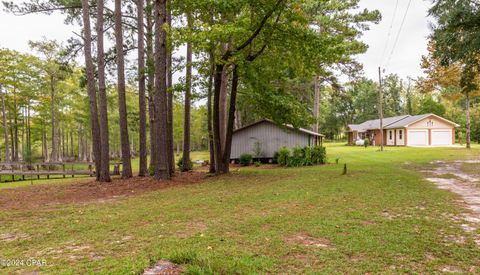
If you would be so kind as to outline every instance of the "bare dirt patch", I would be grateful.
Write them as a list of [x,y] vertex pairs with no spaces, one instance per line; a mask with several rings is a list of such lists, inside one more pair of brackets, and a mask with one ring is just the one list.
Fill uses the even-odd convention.
[[10,189],[5,189],[0,192],[0,210],[33,209],[49,207],[57,205],[73,203],[89,203],[94,202],[99,203],[103,203],[156,190],[167,188],[173,186],[192,184],[201,182],[206,178],[206,174],[201,172],[189,172],[187,173],[179,173],[169,181],[159,182],[150,177],[135,177],[128,179],[113,178],[111,183],[99,183],[93,180],[89,181],[82,181],[70,184],[35,185]]
[[156,263],[156,265],[144,271],[143,275],[173,275],[182,274],[183,269],[178,265],[166,260],[160,260],[160,261]]
[[[432,162],[434,166],[429,169],[422,170],[421,172],[428,174],[427,180],[435,184],[438,188],[450,191],[459,195],[462,199],[462,203],[469,211],[464,213],[461,217],[454,217],[455,220],[461,219],[464,223],[460,226],[467,232],[475,232],[480,226],[480,189],[479,185],[480,179],[480,174],[478,174],[480,167],[480,160],[458,160],[453,162],[436,161]],[[464,241],[456,237],[454,237],[449,239],[457,244],[459,240]],[[476,237],[475,242],[480,245],[480,239]],[[464,168],[468,165],[468,169]]]
[[327,239],[323,238],[316,238],[309,235],[305,233],[299,233],[301,234],[296,234],[286,237],[285,240],[286,243],[292,245],[300,245],[308,247],[327,248],[331,248],[332,246],[331,242]]

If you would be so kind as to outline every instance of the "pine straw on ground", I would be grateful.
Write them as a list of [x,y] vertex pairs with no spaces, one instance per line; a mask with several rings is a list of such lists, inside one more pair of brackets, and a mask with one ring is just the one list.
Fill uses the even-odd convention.
[[94,202],[105,202],[115,200],[121,198],[137,195],[152,191],[179,185],[193,184],[201,182],[207,177],[207,174],[202,172],[189,172],[185,173],[177,173],[171,180],[161,182],[149,177],[135,177],[128,179],[122,179],[118,177],[113,177],[111,182],[107,183],[101,183],[94,180],[88,181],[81,181],[69,184],[35,185],[17,188],[5,189],[0,192],[0,210],[20,210],[42,208],[65,204],[76,204]]

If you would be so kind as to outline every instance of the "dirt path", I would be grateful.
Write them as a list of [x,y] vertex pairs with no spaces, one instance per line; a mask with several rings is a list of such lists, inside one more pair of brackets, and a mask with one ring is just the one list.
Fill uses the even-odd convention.
[[[466,160],[462,161],[449,162],[439,161],[432,162],[434,168],[421,171],[428,174],[426,179],[437,185],[438,188],[453,192],[461,196],[464,205],[467,211],[459,218],[463,220],[462,228],[467,232],[474,232],[480,228],[480,160]],[[480,236],[476,236],[475,241],[480,247]]]

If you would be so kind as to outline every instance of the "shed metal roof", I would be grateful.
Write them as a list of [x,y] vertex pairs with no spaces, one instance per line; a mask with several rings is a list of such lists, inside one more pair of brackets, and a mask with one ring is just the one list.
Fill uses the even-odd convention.
[[[307,129],[301,128],[295,128],[293,125],[289,124],[283,124],[282,126],[292,130],[301,132],[305,133],[309,135],[323,137],[325,136],[321,134]],[[259,124],[265,122],[273,124],[278,126],[278,124],[273,121],[269,119],[263,119],[253,123],[237,129],[233,131],[235,132],[234,133]]]

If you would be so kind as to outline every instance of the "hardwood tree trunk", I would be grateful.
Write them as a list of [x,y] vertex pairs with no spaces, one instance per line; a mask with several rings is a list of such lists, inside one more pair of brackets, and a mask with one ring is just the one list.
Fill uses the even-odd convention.
[[10,152],[8,134],[8,129],[6,111],[5,96],[3,92],[0,89],[0,93],[2,102],[2,106],[3,124],[4,131],[5,147],[5,162],[10,162]]
[[97,106],[94,70],[93,60],[92,56],[91,47],[92,40],[89,13],[89,5],[88,0],[82,0],[82,14],[84,30],[84,54],[86,66],[87,84],[87,89],[89,96],[90,117],[91,123],[93,150],[95,165],[96,177],[98,181],[100,173],[101,166],[101,161],[100,134],[98,118],[98,110]]
[[229,83],[228,67],[224,65],[222,73],[222,82],[219,97],[219,118],[221,143],[222,147],[222,151],[225,150],[226,131],[227,127],[227,119],[228,119],[227,115],[228,109],[227,110],[228,104],[228,81]]
[[[192,46],[190,41],[187,42],[186,65],[186,77],[184,111],[183,151],[182,171],[188,171],[191,169],[190,164],[190,121],[191,97],[192,75]],[[187,22],[189,28],[193,27],[192,26],[192,16],[189,14],[187,14]]]
[[147,157],[147,149],[146,126],[146,100],[145,91],[146,87],[145,80],[145,66],[144,27],[144,0],[137,0],[137,12],[138,42],[138,68],[139,102],[139,171],[139,176],[148,176]]
[[225,170],[223,161],[222,138],[220,116],[219,112],[220,108],[220,97],[222,81],[223,78],[222,75],[224,68],[224,63],[220,63],[215,65],[214,87],[213,106],[213,120],[212,124],[214,141],[215,167],[216,174],[221,174]]
[[111,182],[110,173],[110,154],[109,133],[108,112],[108,108],[105,79],[105,66],[104,43],[104,0],[97,0],[97,23],[96,27],[97,35],[97,57],[98,83],[99,97],[98,95],[99,103],[99,115],[101,147],[101,168],[99,181],[104,182]]
[[239,78],[238,73],[238,69],[237,65],[234,65],[232,76],[232,81],[230,97],[230,103],[228,117],[226,134],[225,147],[222,160],[224,164],[223,165],[223,169],[222,173],[229,173],[229,165],[231,150],[233,131],[235,118],[236,108],[236,99],[238,88],[238,80]]
[[124,65],[123,38],[122,21],[121,0],[115,0],[115,8],[114,15],[115,27],[116,49],[117,77],[118,100],[120,133],[122,160],[122,178],[128,178],[132,177],[131,157],[130,146],[128,131],[127,109],[126,104],[125,70]]
[[166,33],[163,27],[166,23],[167,12],[166,5],[166,0],[155,0],[155,12],[154,16],[155,20],[155,91],[154,99],[155,113],[154,125],[157,136],[155,148],[155,178],[158,180],[166,180],[170,179],[170,171],[168,157],[167,130],[167,101],[166,64],[167,60],[166,41]]

